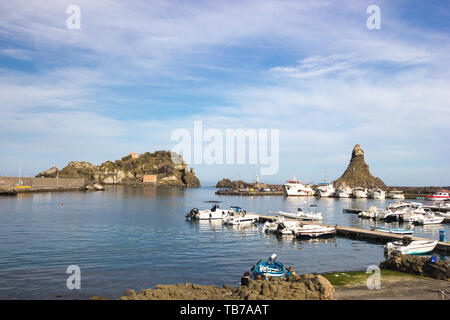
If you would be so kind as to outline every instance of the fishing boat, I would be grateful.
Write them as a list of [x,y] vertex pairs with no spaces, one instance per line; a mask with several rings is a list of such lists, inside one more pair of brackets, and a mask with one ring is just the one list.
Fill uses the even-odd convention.
[[321,197],[334,197],[335,195],[335,189],[332,183],[326,183],[326,182],[320,184],[317,189],[317,194]]
[[412,239],[405,237],[402,241],[398,241],[392,242],[387,243],[384,248],[385,252],[388,256],[392,253],[409,254],[422,254],[427,253],[433,251],[438,241],[428,240],[423,240],[413,241]]
[[223,220],[224,217],[228,214],[229,214],[229,210],[220,209],[218,204],[215,204],[211,209],[207,210],[200,210],[196,208],[193,208],[185,217],[186,219],[197,220],[210,220],[219,219]]
[[334,237],[336,234],[336,227],[334,226],[323,226],[311,224],[307,224],[299,226],[293,229],[294,235],[299,239],[308,239],[325,238]]
[[369,196],[370,198],[375,199],[385,199],[386,195],[385,191],[382,190],[378,188],[370,191]]
[[267,279],[273,277],[284,277],[287,270],[284,264],[283,264],[277,260],[277,255],[274,253],[269,259],[265,260],[261,260],[254,265],[251,269],[255,277],[259,275]]
[[244,211],[241,207],[235,206],[231,206],[231,210],[229,210],[227,214],[223,217],[223,223],[226,225],[249,225],[253,224],[257,222],[259,218],[259,216],[252,214],[247,214],[245,210]]
[[394,228],[381,227],[371,226],[371,230],[374,231],[378,231],[390,233],[397,234],[413,234],[414,230],[410,229]]
[[317,207],[317,205],[310,205],[310,209],[309,212],[305,212],[300,208],[297,209],[297,213],[293,213],[281,211],[278,211],[277,214],[281,216],[294,219],[305,220],[322,220],[322,214],[319,212],[314,212]]
[[348,187],[340,186],[342,187],[338,187],[336,191],[336,194],[338,198],[350,198],[352,195],[352,189]]
[[450,199],[450,195],[449,191],[443,190],[442,191],[436,192],[432,195],[426,195],[425,198],[427,200],[435,201],[444,200],[448,200]]
[[311,185],[308,184],[304,184],[300,181],[295,180],[295,177],[294,180],[287,180],[285,184],[283,186],[286,196],[312,196],[314,195],[314,191],[311,186]]
[[397,199],[401,200],[405,199],[403,192],[398,190],[391,190],[393,191],[389,191],[387,197],[393,199]]
[[358,198],[367,198],[367,190],[361,187],[355,187],[352,192],[353,196],[353,197]]

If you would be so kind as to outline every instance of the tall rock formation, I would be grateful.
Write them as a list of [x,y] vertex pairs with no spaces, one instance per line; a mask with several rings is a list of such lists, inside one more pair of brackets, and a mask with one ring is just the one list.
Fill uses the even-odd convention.
[[145,175],[153,175],[157,177],[156,183],[162,185],[169,185],[189,187],[200,187],[200,182],[193,169],[189,170],[187,165],[179,155],[166,151],[156,151],[153,153],[147,152],[139,156],[128,155],[120,160],[111,161],[107,161],[97,166],[88,162],[76,161],[72,161],[60,171],[55,167],[40,173],[35,177],[42,177],[53,178],[58,176],[60,178],[83,178],[87,181],[105,184],[127,184],[142,183]]
[[333,182],[335,186],[344,185],[351,187],[378,188],[386,189],[386,186],[382,180],[376,177],[372,176],[370,172],[369,167],[366,163],[364,157],[364,152],[361,148],[359,144],[356,144],[353,150],[351,159],[349,164],[347,168],[341,177]]

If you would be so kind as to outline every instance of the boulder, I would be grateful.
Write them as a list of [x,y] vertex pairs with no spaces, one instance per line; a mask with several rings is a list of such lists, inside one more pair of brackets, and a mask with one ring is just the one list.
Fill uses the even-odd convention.
[[386,269],[412,274],[428,277],[441,280],[450,280],[450,269],[449,262],[444,260],[437,260],[435,263],[431,262],[429,258],[411,255],[394,254],[389,258],[381,263],[380,266],[381,269]]
[[217,189],[218,188],[233,188],[233,185],[230,179],[225,178],[221,180],[216,184]]

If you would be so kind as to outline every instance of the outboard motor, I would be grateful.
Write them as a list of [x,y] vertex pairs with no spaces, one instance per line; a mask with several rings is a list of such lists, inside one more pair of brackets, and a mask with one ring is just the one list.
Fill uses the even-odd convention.
[[194,208],[185,216],[187,219],[192,217],[198,214],[199,212],[200,211],[196,208]]

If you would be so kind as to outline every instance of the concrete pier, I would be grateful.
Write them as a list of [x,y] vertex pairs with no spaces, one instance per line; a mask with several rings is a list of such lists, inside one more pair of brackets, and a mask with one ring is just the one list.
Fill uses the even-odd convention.
[[[334,225],[323,224],[316,222],[313,223],[316,224],[326,226],[336,226],[336,235],[338,236],[350,238],[358,240],[376,241],[378,242],[401,241],[406,235],[402,235],[396,234],[379,231],[375,231],[351,227]],[[439,241],[434,251],[440,252],[446,254],[450,254],[450,243],[444,242]],[[257,214],[259,217],[259,221],[262,222],[268,221],[271,222],[276,220],[278,218],[276,216],[264,215]],[[411,236],[407,236],[414,240],[434,240],[419,237]],[[302,221],[306,224],[307,223],[311,224],[314,222],[308,221]],[[294,219],[290,219],[284,218],[287,220],[296,220]]]

